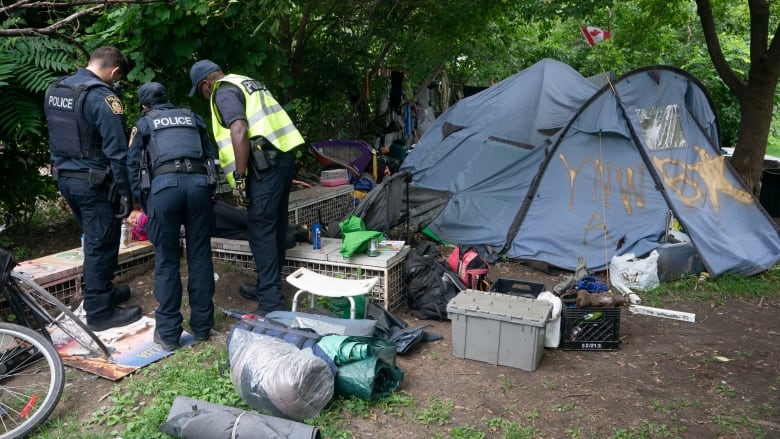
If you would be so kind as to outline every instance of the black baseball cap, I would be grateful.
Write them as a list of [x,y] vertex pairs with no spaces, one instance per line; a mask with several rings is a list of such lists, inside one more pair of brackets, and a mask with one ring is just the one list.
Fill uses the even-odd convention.
[[206,59],[195,62],[191,68],[190,75],[192,83],[192,87],[189,94],[190,97],[194,95],[197,90],[199,84],[211,73],[222,69],[217,64],[210,60]]
[[167,91],[163,85],[157,82],[150,82],[142,85],[138,90],[138,97],[139,105],[151,105],[170,102]]

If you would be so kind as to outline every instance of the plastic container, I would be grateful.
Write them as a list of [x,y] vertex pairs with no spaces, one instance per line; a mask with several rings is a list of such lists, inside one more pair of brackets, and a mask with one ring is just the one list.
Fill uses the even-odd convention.
[[544,342],[546,326],[551,313],[551,303],[503,294],[471,290],[465,290],[453,298],[447,305],[448,316],[451,321],[453,352],[455,357],[475,360],[498,365],[513,367],[528,371],[534,371],[540,362],[544,352]]
[[780,217],[780,168],[767,168],[762,171],[761,186],[761,191],[759,197],[760,203],[771,217]]
[[322,248],[321,247],[321,225],[318,223],[316,223],[312,225],[312,237],[313,249],[317,250]]
[[122,221],[121,227],[120,238],[120,248],[127,248],[130,242],[130,231],[128,226],[126,222]]
[[506,278],[499,278],[490,286],[490,292],[494,292],[533,299],[537,298],[544,289],[545,285],[540,283]]
[[336,169],[334,170],[321,171],[320,182],[321,185],[330,187],[344,185],[349,183],[349,177],[347,169]]
[[661,282],[676,281],[690,275],[695,275],[706,270],[706,269],[698,253],[691,242],[681,242],[677,243],[665,243],[655,249],[659,255],[657,261],[657,274]]

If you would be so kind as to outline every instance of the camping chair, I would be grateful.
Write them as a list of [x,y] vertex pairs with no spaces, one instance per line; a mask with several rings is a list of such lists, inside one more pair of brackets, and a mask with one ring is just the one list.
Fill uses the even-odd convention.
[[350,174],[354,175],[356,179],[360,177],[375,156],[375,151],[369,144],[361,140],[322,140],[310,144],[310,148],[314,154],[317,160],[323,168],[341,167],[347,169]]

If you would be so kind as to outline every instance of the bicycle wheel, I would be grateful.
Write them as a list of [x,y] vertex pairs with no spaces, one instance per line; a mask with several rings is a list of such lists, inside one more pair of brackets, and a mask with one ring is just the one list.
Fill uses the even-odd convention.
[[59,401],[64,387],[64,370],[62,362],[53,345],[39,333],[29,328],[14,324],[0,322],[0,439],[22,438],[28,435],[47,419]]
[[[94,332],[64,304],[31,279],[22,274],[12,271],[11,275],[14,282],[9,282],[8,288],[13,288],[15,293],[22,299],[29,308],[41,318],[55,325],[94,355],[106,359],[110,357],[110,351]],[[21,282],[27,289],[17,283]]]

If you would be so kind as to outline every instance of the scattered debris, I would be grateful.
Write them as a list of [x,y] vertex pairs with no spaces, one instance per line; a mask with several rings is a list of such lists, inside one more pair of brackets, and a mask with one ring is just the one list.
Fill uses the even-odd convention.
[[638,305],[629,305],[629,311],[636,314],[640,314],[652,316],[692,322],[695,322],[695,314],[684,312]]

